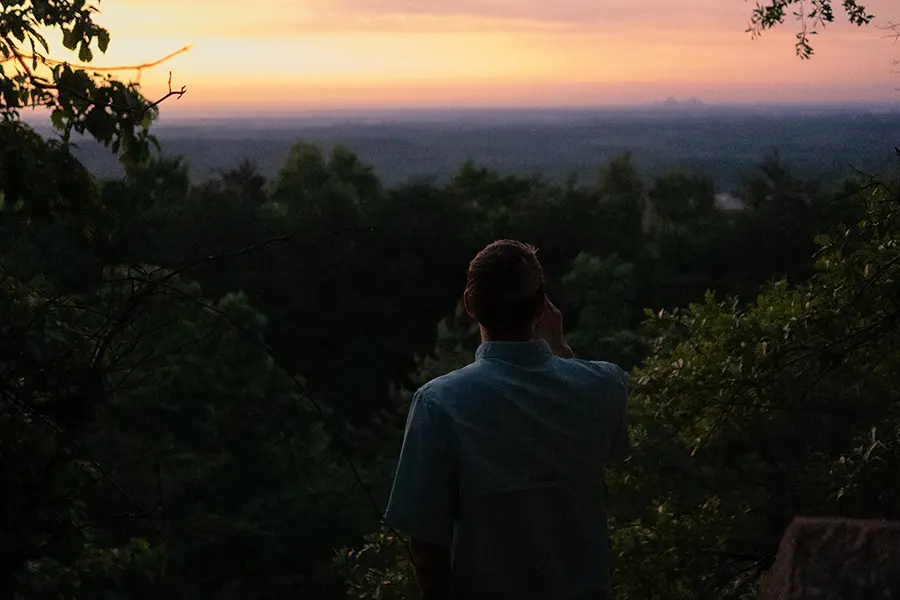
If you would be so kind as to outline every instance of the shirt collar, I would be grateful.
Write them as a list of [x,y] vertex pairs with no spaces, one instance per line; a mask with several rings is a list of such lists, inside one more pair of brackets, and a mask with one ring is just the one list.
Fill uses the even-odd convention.
[[476,351],[476,360],[490,359],[499,360],[520,364],[541,364],[550,358],[553,353],[548,343],[542,339],[525,342],[493,341],[482,343]]

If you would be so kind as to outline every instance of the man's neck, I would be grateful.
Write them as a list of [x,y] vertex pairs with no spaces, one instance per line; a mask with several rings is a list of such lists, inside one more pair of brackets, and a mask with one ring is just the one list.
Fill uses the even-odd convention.
[[535,340],[535,334],[533,329],[528,331],[511,334],[506,334],[502,335],[498,334],[493,334],[487,331],[484,327],[480,327],[481,339],[482,343],[495,342],[517,342],[521,343],[526,342],[530,342]]
[[[481,337],[482,343],[495,342],[514,342],[523,343],[535,341],[537,338],[533,329],[528,333],[523,333],[519,335],[493,335],[484,329],[484,327],[480,327]],[[552,352],[556,355],[563,358],[575,358],[574,353],[564,339],[555,344],[550,344]]]

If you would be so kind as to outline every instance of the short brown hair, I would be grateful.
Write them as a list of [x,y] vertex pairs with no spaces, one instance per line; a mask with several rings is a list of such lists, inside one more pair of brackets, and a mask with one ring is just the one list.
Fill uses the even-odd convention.
[[467,291],[471,294],[473,315],[486,330],[498,333],[515,333],[522,330],[542,314],[545,304],[545,282],[543,269],[537,257],[536,247],[514,240],[498,240],[488,245],[470,262],[467,278]]

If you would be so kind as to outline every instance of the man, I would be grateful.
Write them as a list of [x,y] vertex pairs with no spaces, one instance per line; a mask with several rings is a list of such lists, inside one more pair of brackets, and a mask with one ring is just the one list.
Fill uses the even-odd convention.
[[470,263],[464,299],[468,314],[479,322],[482,339],[473,364],[431,381],[416,392],[409,413],[402,450],[385,519],[387,524],[410,536],[418,584],[426,600],[603,600],[609,598],[609,541],[606,525],[604,469],[611,460],[623,458],[627,451],[625,372],[611,363],[574,359],[563,332],[561,314],[546,297],[543,271],[534,248],[516,241],[501,240],[487,246]]

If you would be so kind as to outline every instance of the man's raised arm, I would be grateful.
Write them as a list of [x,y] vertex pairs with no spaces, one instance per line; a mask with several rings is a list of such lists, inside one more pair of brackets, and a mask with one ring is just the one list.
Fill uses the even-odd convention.
[[563,358],[573,358],[575,357],[565,338],[562,313],[555,306],[547,297],[545,310],[542,316],[537,323],[535,332],[536,336],[545,340],[556,355]]

